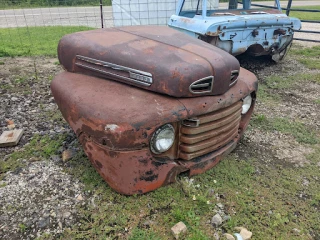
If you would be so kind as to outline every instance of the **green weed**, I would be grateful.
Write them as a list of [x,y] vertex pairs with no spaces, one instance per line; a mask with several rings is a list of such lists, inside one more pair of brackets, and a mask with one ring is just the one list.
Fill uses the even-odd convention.
[[61,145],[65,138],[65,135],[60,135],[55,137],[45,136],[42,137],[37,134],[30,142],[29,144],[25,146],[22,150],[18,151],[12,153],[7,160],[0,160],[0,181],[6,172],[10,171],[14,171],[19,168],[24,166],[26,164],[21,160],[25,159],[25,160],[32,157],[38,159],[42,158],[46,159],[55,154]]
[[19,228],[21,232],[25,232],[27,230],[27,226],[25,224],[21,223],[19,224]]
[[[313,20],[318,21],[320,20],[320,16],[319,13],[315,12],[307,12],[295,11],[291,11],[289,15],[289,16],[298,18],[304,20]],[[320,10],[320,6],[299,6],[295,7],[292,7],[292,9],[307,9]]]
[[290,54],[300,56],[306,57],[306,58],[310,57],[315,58],[319,58],[320,54],[320,46],[314,46],[309,48],[307,47],[297,47],[295,46],[291,48],[290,53]]
[[132,240],[159,240],[162,239],[158,237],[157,234],[150,230],[142,229],[140,229],[136,227],[137,228],[134,228],[132,232],[130,237],[127,239]]
[[49,56],[57,56],[57,46],[60,39],[63,36],[70,33],[92,29],[88,27],[73,27],[51,26],[49,27],[39,27],[17,28],[6,28],[0,29],[0,34],[2,37],[0,41],[0,57],[28,56],[34,56],[38,55]]
[[285,75],[272,75],[266,78],[266,86],[272,89],[286,89],[298,84],[302,82],[310,81],[313,82],[320,83],[320,74],[318,73],[302,73],[300,74],[290,75],[290,74],[283,76]]
[[306,58],[303,58],[299,59],[299,62],[306,66],[307,68],[312,69],[320,69],[320,59],[317,61],[316,61],[313,59]]

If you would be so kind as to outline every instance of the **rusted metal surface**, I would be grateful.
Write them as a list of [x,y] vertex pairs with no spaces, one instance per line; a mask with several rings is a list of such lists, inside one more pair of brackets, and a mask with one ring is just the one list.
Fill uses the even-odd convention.
[[[252,73],[239,67],[238,62],[230,55],[214,47],[166,28],[133,27],[128,28],[90,31],[67,36],[59,43],[59,59],[67,71],[59,74],[52,80],[51,89],[54,97],[62,114],[77,135],[90,161],[107,183],[118,192],[126,195],[145,193],[175,181],[177,175],[186,171],[191,175],[202,173],[217,164],[223,156],[233,150],[247,126],[254,107],[254,102],[247,114],[241,114],[242,99],[251,94],[254,100],[257,89],[257,79]],[[174,141],[170,149],[162,153],[152,152],[151,145],[153,135],[163,124],[171,124]],[[200,90],[204,90],[204,96],[197,97]]]
[[[301,23],[299,19],[290,17],[282,13],[280,3],[278,0],[275,1],[275,9],[269,9],[267,5],[257,9],[251,8],[251,0],[247,0],[241,1],[242,5],[230,1],[229,9],[225,9],[211,6],[210,1],[198,1],[198,4],[202,2],[201,14],[197,14],[196,4],[190,7],[187,2],[183,0],[179,0],[177,6],[176,13],[172,15],[168,23],[169,26],[187,34],[188,35],[205,41],[235,56],[243,53],[247,51],[255,56],[264,55],[271,55],[275,61],[279,61],[284,57],[286,52],[292,41],[294,31],[301,29]],[[259,44],[259,48],[255,47]]]
[[238,135],[238,130],[241,118],[242,102],[240,101],[226,108],[219,110],[215,112],[194,118],[194,120],[198,120],[199,125],[196,127],[190,126],[182,126],[180,129],[181,137],[180,135],[179,157],[185,160],[189,160],[213,151],[223,146],[233,139],[234,137]]
[[[135,27],[114,28],[102,29],[67,35],[59,42],[58,52],[60,63],[64,66],[67,71],[72,72],[85,74],[118,81],[152,91],[177,97],[195,97],[203,95],[217,95],[222,94],[228,90],[231,82],[225,81],[225,79],[230,79],[232,72],[239,71],[239,64],[237,60],[223,51],[177,31],[167,27],[141,26],[133,26]],[[201,88],[197,88],[197,84],[199,80],[208,80],[205,87]]]
[[[168,96],[153,93],[110,80],[101,79],[94,77],[65,72],[60,74],[52,81],[51,88],[56,101],[63,115],[80,139],[85,151],[93,165],[110,186],[118,192],[128,195],[147,192],[175,181],[175,177],[182,172],[188,171],[191,175],[201,173],[212,167],[220,160],[223,155],[234,148],[249,121],[251,112],[245,115],[240,122],[241,131],[234,136],[221,148],[217,150],[192,159],[187,162],[179,158],[178,152],[179,144],[174,145],[169,152],[161,155],[155,155],[150,151],[149,144],[152,133],[160,126],[166,123],[175,123],[176,128],[180,125],[182,120],[209,113],[232,105],[251,92],[256,90],[257,84],[254,75],[245,70],[241,69],[239,80],[231,89],[221,96],[211,96],[196,98],[188,98],[178,99]],[[177,134],[175,143],[178,143],[179,136]]]

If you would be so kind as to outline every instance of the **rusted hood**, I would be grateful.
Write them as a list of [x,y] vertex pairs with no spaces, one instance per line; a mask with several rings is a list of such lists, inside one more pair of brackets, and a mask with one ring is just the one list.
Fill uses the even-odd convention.
[[58,54],[60,62],[65,68],[69,72],[81,73],[114,80],[156,92],[176,97],[191,97],[207,95],[217,95],[225,93],[233,84],[237,79],[239,68],[239,63],[235,58],[222,50],[186,35],[168,27],[152,26],[132,26],[130,27],[101,29],[76,33],[64,36],[61,40],[58,47]]

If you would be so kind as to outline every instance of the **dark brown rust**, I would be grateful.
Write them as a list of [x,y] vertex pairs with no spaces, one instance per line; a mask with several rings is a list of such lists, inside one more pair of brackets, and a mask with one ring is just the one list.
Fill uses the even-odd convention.
[[[201,95],[217,95],[222,94],[230,88],[228,80],[234,71],[239,70],[239,64],[237,60],[230,55],[226,55],[224,51],[207,44],[168,27],[140,26],[133,27],[113,28],[95,30],[77,33],[64,36],[61,40],[58,47],[58,53],[60,62],[68,72],[80,73],[115,80],[160,93],[178,97],[195,97]],[[198,80],[212,76],[214,79],[211,92],[206,91],[194,93],[190,92],[189,88],[192,83]]]
[[[234,84],[230,85],[233,70],[239,71],[238,62],[230,55],[210,45],[186,36],[168,28],[144,27],[118,29],[98,30],[70,35],[62,39],[59,45],[59,59],[68,72],[59,73],[51,82],[51,90],[62,114],[77,135],[88,157],[99,173],[114,190],[127,195],[145,193],[175,181],[177,175],[183,172],[187,172],[192,175],[204,172],[218,163],[223,156],[233,150],[248,124],[254,105],[250,109],[244,116],[240,114],[243,98],[250,94],[255,98],[257,87],[257,78],[247,70],[240,68],[240,73]],[[150,141],[156,129],[169,122],[175,130],[175,140],[173,146],[167,151],[161,154],[154,154],[150,149]],[[197,97],[189,91],[189,86],[197,79],[208,75],[212,74],[214,78],[212,91],[206,93],[205,96]],[[192,86],[193,90],[206,86],[212,80],[204,79]],[[145,83],[144,85],[127,82],[128,77]],[[196,120],[196,126],[187,127]],[[93,67],[94,71],[89,70]]]
[[[175,181],[175,177],[181,172],[190,171],[190,174],[197,174],[203,172],[212,167],[220,160],[221,154],[234,148],[249,121],[252,110],[240,121],[240,133],[221,143],[225,146],[216,151],[201,156],[193,155],[183,157],[180,151],[180,158],[191,159],[187,163],[179,158],[178,151],[173,149],[160,156],[152,154],[149,148],[149,144],[152,133],[160,126],[166,123],[178,123],[185,119],[202,115],[209,116],[210,113],[229,106],[237,102],[247,94],[256,90],[257,85],[255,77],[247,71],[241,69],[239,79],[235,86],[221,96],[210,96],[206,97],[177,99],[172,97],[158,94],[113,81],[101,79],[94,77],[65,72],[56,76],[51,85],[52,92],[59,107],[64,117],[78,135],[87,155],[97,170],[110,186],[120,193],[127,194],[144,193]],[[176,145],[172,148],[176,149],[180,146]],[[151,170],[153,174],[148,175]]]

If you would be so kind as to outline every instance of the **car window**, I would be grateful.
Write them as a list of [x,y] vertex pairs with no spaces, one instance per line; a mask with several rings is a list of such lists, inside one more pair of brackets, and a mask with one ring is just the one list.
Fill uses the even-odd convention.
[[196,15],[201,15],[202,13],[202,0],[185,0],[181,9],[181,11],[179,15],[182,16],[192,18]]

